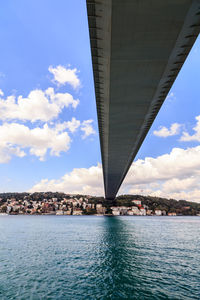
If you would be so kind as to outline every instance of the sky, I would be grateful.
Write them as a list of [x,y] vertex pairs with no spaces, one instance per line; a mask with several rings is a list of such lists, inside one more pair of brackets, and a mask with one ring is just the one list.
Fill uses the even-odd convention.
[[[1,45],[0,68],[0,192],[45,191],[60,191],[68,193],[78,193],[96,195],[104,195],[103,186],[101,160],[90,49],[86,5],[84,0],[75,0],[71,1],[61,0],[29,0],[7,0],[0,3],[0,35]],[[195,201],[200,203],[200,44],[200,38],[198,38],[164,103],[133,163],[118,194],[140,194]]]

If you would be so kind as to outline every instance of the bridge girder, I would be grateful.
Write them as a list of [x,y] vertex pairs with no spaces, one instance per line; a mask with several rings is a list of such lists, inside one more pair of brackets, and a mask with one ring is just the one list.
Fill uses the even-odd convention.
[[168,93],[200,31],[200,0],[91,0],[87,0],[87,6],[91,49],[98,120],[103,168],[105,195],[107,199],[114,199],[141,145]]

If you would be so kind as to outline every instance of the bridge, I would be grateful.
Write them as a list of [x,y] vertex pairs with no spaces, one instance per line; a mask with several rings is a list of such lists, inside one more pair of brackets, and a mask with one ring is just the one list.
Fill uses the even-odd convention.
[[90,39],[97,109],[103,170],[105,193],[106,199],[114,199],[140,147],[167,95],[183,64],[200,31],[200,0],[87,0],[87,7]]

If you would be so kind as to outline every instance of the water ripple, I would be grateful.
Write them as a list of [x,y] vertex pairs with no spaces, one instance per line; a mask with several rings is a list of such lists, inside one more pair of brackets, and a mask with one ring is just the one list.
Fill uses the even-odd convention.
[[4,300],[11,299],[31,300],[44,299],[70,299],[75,300],[84,299],[88,300],[99,299],[142,299],[184,299],[200,299],[200,218],[196,217],[159,218],[153,217],[124,217],[110,218],[90,217],[24,216],[10,216],[0,218],[0,299]]

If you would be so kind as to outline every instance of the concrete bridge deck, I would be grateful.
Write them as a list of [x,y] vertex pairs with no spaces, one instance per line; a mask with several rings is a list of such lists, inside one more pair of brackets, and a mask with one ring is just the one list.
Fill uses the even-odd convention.
[[121,184],[145,137],[153,122],[171,87],[200,31],[200,0],[87,0],[87,6],[91,47],[94,79],[101,148],[106,199],[114,199]]

